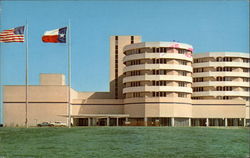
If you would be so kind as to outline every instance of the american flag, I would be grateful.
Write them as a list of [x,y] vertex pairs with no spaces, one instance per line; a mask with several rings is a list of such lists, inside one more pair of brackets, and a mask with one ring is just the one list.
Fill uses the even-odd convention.
[[2,30],[4,31],[0,32],[0,42],[24,42],[24,26],[19,26],[21,27],[17,27],[12,29],[6,30]]

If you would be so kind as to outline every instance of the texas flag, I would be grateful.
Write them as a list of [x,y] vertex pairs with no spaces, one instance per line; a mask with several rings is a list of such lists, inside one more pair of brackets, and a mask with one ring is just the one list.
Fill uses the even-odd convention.
[[64,28],[61,28],[49,31],[45,31],[44,35],[42,37],[42,41],[48,43],[66,43],[66,37],[67,27],[62,27]]

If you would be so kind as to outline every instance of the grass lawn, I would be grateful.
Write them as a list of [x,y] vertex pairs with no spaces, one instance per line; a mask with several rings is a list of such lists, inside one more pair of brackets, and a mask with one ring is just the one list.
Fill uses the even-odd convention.
[[81,128],[27,128],[0,128],[0,158],[13,158],[11,157],[25,158],[106,158],[185,158],[245,158],[249,157],[249,129],[245,128],[219,128],[185,127],[83,127]]

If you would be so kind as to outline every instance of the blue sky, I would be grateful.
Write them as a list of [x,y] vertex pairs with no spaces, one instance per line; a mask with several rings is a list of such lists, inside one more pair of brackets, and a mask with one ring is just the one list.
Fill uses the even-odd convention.
[[[109,91],[109,37],[112,35],[141,35],[143,41],[177,41],[187,43],[193,45],[196,53],[201,52],[224,51],[249,52],[249,4],[247,0],[223,1],[199,1],[195,0],[191,1],[149,1],[89,1],[85,0],[81,1],[18,1],[1,1],[1,30],[7,29],[23,25],[28,21],[29,59],[29,84],[39,84],[39,73],[62,73],[67,75],[67,44],[54,44],[42,43],[41,37],[45,31],[67,26],[70,18],[71,24],[72,54],[72,87],[79,91]],[[21,43],[3,43],[1,46],[1,75],[2,85],[16,85],[25,84],[25,44]]]

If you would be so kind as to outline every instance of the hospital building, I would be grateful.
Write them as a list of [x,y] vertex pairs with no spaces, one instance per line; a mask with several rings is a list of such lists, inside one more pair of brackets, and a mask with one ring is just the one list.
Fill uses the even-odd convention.
[[68,118],[68,111],[70,111],[72,126],[247,126],[250,122],[249,110],[250,92],[250,57],[249,53],[237,52],[211,52],[193,53],[193,46],[189,44],[177,42],[141,42],[141,36],[110,36],[110,90],[107,92],[79,92],[70,87],[70,109],[68,109],[69,99],[68,87],[63,74],[40,74],[40,85],[28,85],[28,105],[26,110],[26,85],[8,85],[4,86],[3,106],[4,112],[4,126],[25,126],[26,116],[29,126],[36,126],[37,123],[61,121],[66,123]]

